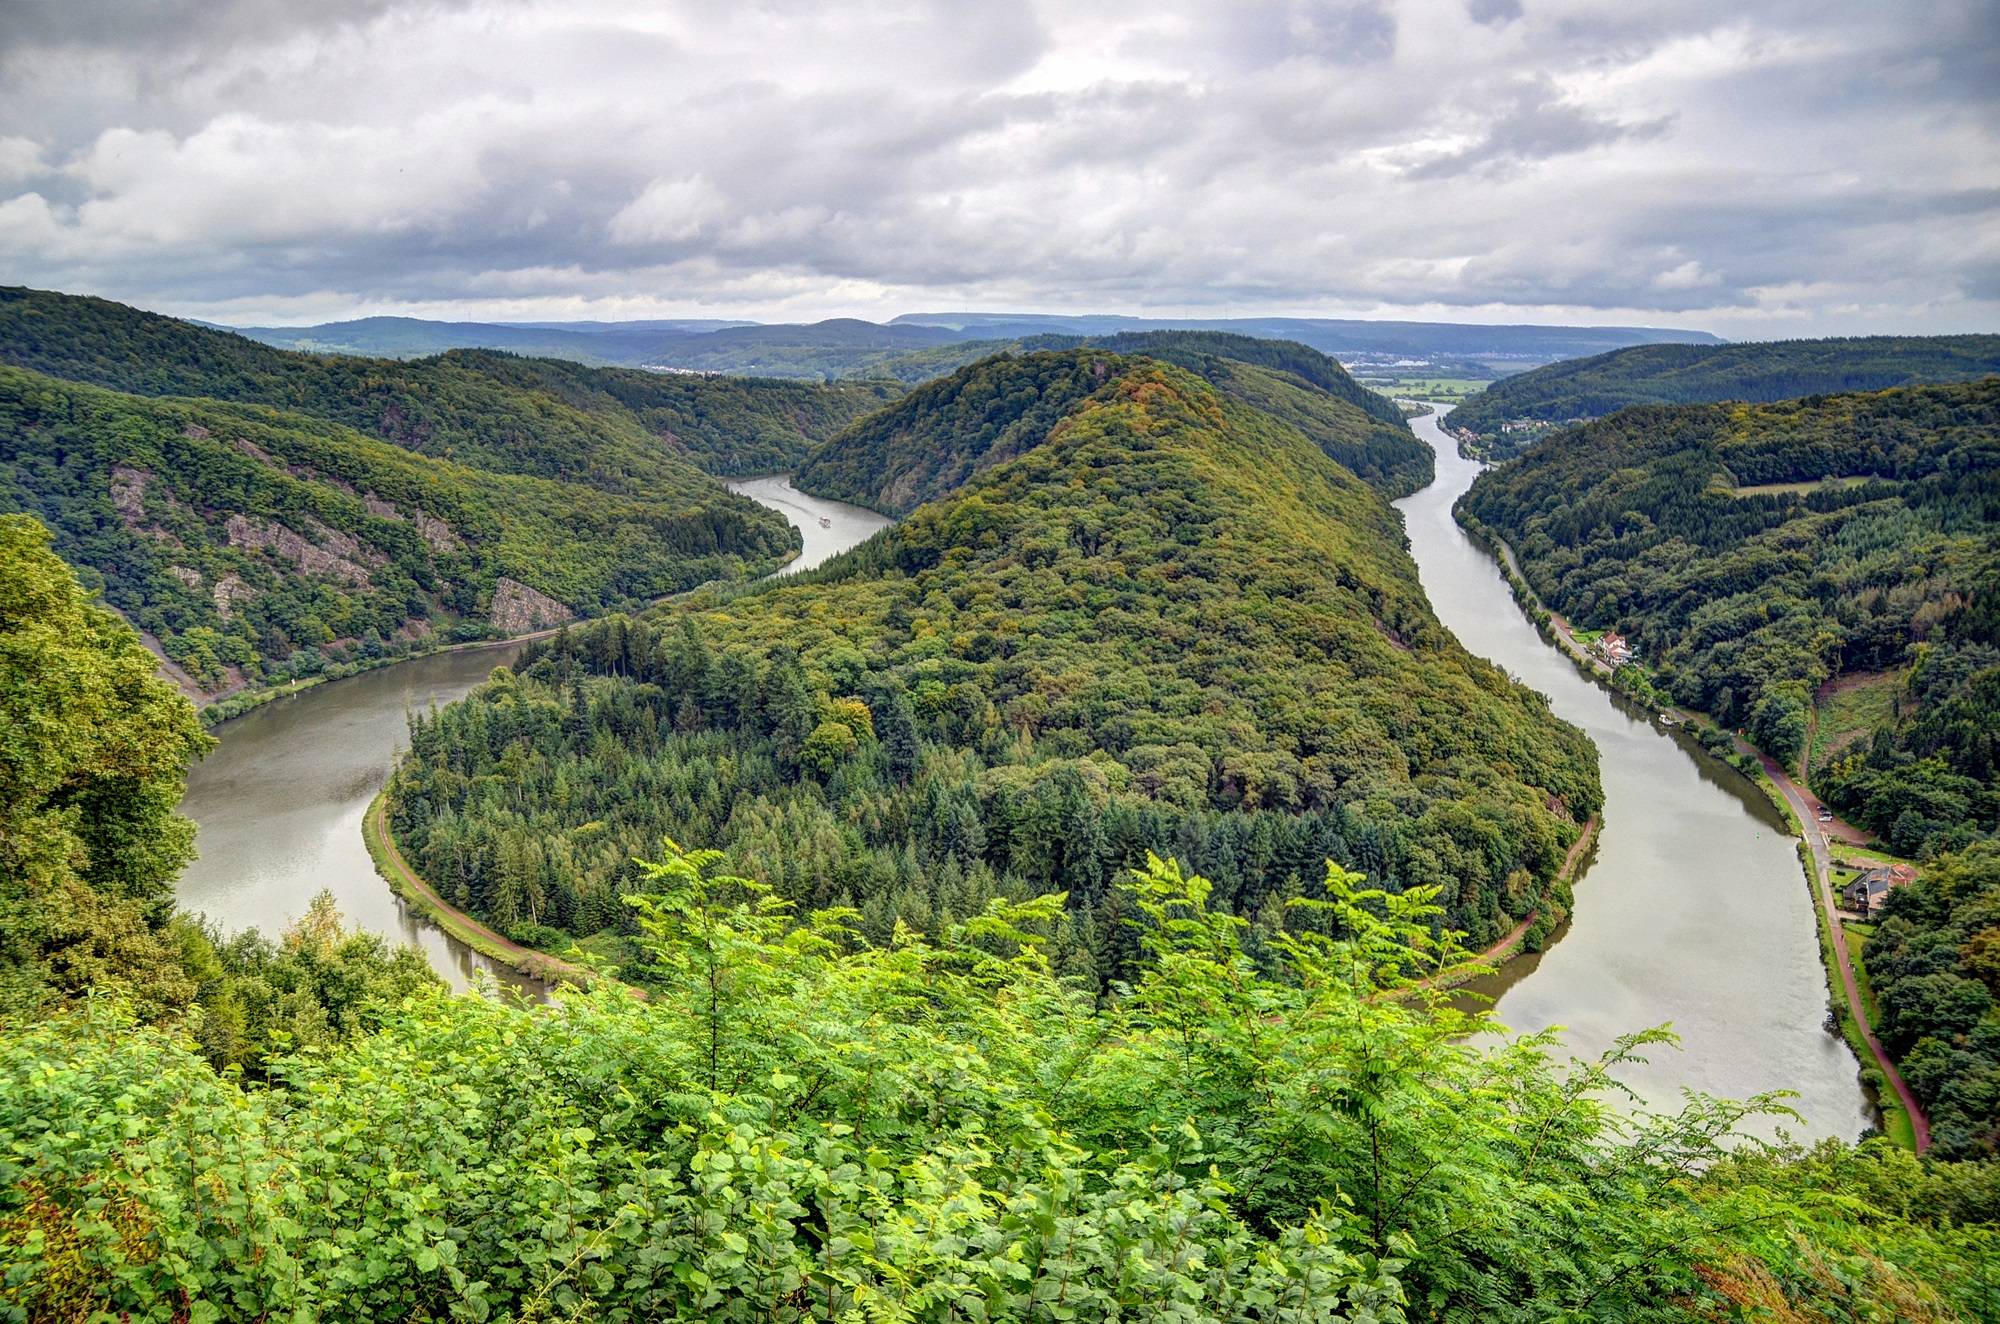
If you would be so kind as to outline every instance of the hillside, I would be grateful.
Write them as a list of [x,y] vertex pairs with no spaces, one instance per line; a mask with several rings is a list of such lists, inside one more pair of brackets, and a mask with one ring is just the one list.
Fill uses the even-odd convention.
[[1656,683],[1681,702],[1741,727],[1775,757],[1796,767],[1806,755],[1815,722],[1851,676],[1889,684],[1887,704],[1842,747],[1823,751],[1810,771],[1816,787],[1845,814],[1886,835],[1899,850],[1916,851],[2000,828],[2000,787],[1993,743],[2000,664],[2000,380],[1758,405],[1657,407],[1629,410],[1558,436],[1479,478],[1461,502],[1461,514],[1512,542],[1534,589],[1582,628],[1616,628],[1630,639]]
[[2000,371],[2000,336],[1963,335],[1930,337],[1870,337],[1715,345],[1649,344],[1538,368],[1502,380],[1457,406],[1445,419],[1445,426],[1472,434],[1482,453],[1499,459],[1515,454],[1554,425],[1599,417],[1631,405],[1701,403],[1729,401],[1768,402],[1815,394],[1878,390],[1898,386],[1973,380]]
[[315,417],[212,400],[137,397],[0,366],[0,510],[33,513],[55,531],[57,553],[102,583],[106,601],[151,635],[202,695],[296,678],[438,640],[492,637],[638,603],[715,578],[766,569],[795,544],[795,534],[767,511],[719,491],[676,489],[651,500],[543,478],[491,473],[415,454]]
[[1055,421],[1138,354],[1197,371],[1225,394],[1295,428],[1328,456],[1393,496],[1405,495],[1430,480],[1431,454],[1408,430],[1394,404],[1355,384],[1338,364],[1303,346],[1202,333],[1170,332],[1119,337],[1097,346],[985,358],[914,390],[905,407],[864,418],[815,451],[795,475],[801,489],[899,514],[958,487],[973,475],[1039,444]]
[[619,323],[502,323],[448,322],[406,317],[383,316],[298,327],[244,326],[213,326],[267,345],[300,352],[368,357],[403,358],[430,357],[452,349],[487,348],[521,355],[557,357],[591,365],[629,365],[646,360],[660,343],[678,337],[746,323],[703,319],[676,319]]
[[[277,943],[249,933],[224,943],[173,909],[170,890],[194,833],[173,811],[202,740],[188,704],[156,679],[132,632],[94,608],[29,518],[0,515],[0,853],[0,1235],[9,1267],[0,1303],[22,1319],[834,1319],[900,1311],[908,1317],[1253,1324],[1321,1320],[1733,1319],[1751,1299],[1790,1319],[1977,1319],[1990,1312],[1997,1203],[1991,1166],[1923,1163],[1884,1144],[1773,1150],[1738,1130],[1778,1102],[1690,1099],[1674,1114],[1635,1113],[1603,1063],[1566,1061],[1555,1034],[1509,1038],[1422,979],[1458,968],[1429,891],[1384,893],[1331,866],[1309,875],[1320,899],[1244,920],[1218,907],[1206,881],[1160,860],[1119,881],[1130,982],[1102,1002],[1058,963],[1059,898],[992,904],[970,919],[870,944],[848,914],[794,912],[708,855],[658,843],[630,871],[628,911],[655,992],[643,1003],[610,984],[542,1006],[446,995],[415,953],[345,932],[323,899]],[[486,703],[496,723],[528,717],[501,688]]]
[[1482,374],[1488,364],[1507,370],[1649,342],[1718,344],[1711,334],[1662,328],[1526,326],[1303,318],[1174,319],[1109,315],[911,314],[881,324],[841,317],[811,324],[762,324],[691,319],[661,319],[618,322],[469,323],[380,316],[304,327],[222,327],[271,346],[310,352],[402,358],[427,356],[458,348],[488,348],[526,355],[563,358],[591,365],[665,368],[811,379],[886,376],[915,383],[1005,348],[1064,348],[1123,335],[1179,331],[1297,342],[1329,355],[1394,363],[1417,359]]
[[731,473],[730,463],[788,463],[845,422],[880,403],[873,390],[592,372],[568,363],[526,361],[480,351],[454,352],[415,362],[288,353],[233,335],[101,300],[0,287],[0,362],[141,395],[203,396],[314,415],[418,452],[490,470],[550,477],[695,505],[713,502],[719,492],[699,468]]
[[1556,869],[1599,799],[1595,749],[1536,697],[1464,651],[1431,614],[1388,503],[1292,430],[1173,366],[1082,351],[998,361],[892,406],[907,434],[922,417],[978,416],[1010,386],[1063,413],[1017,451],[801,584],[579,629],[532,649],[512,674],[412,729],[413,755],[394,787],[396,832],[423,873],[453,901],[530,940],[596,935],[617,945],[632,857],[662,837],[710,845],[799,905],[853,904],[873,937],[975,913],[989,896],[1065,891],[1075,912],[1061,950],[1093,982],[1123,975],[1135,955],[1112,880],[1152,849],[1205,874],[1236,913],[1272,921],[1284,896],[1314,887],[1329,856],[1394,888],[1439,885],[1449,923],[1486,942],[1539,907],[1545,933],[1565,904]]

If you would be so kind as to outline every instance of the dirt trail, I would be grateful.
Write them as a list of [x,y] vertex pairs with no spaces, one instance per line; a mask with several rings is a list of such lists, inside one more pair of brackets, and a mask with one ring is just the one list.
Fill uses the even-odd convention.
[[1930,1146],[1930,1131],[1927,1118],[1875,1034],[1867,1016],[1829,880],[1829,846],[1817,820],[1818,800],[1796,784],[1790,775],[1769,755],[1741,746],[1755,754],[1800,821],[1801,832],[1812,855],[1815,895],[1831,938],[1837,966],[1853,1018],[1879,1069],[1911,1119],[1917,1152],[1921,1154]]

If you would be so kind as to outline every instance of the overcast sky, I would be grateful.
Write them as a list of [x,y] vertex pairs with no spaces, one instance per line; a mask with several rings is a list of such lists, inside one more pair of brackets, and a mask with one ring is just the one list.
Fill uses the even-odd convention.
[[740,315],[773,321],[950,309],[1377,316],[1692,326],[1748,338],[1861,331],[2000,330],[2000,0],[1410,0],[1406,3],[703,3],[603,0],[0,0],[0,281],[92,293],[217,321],[298,323],[383,312],[467,319]]

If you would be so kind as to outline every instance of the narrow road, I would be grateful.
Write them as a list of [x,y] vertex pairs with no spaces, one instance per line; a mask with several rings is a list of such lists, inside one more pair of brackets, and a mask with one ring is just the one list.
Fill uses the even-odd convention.
[[1830,884],[1830,854],[1826,838],[1817,821],[1817,802],[1802,791],[1782,767],[1768,755],[1737,742],[1739,746],[1754,753],[1796,815],[1813,860],[1814,890],[1830,935],[1837,966],[1856,1025],[1882,1073],[1912,1121],[1916,1152],[1923,1153],[1930,1146],[1930,1131],[1927,1118],[1875,1034],[1867,1016]]
[[514,966],[519,972],[551,984],[566,980],[583,987],[597,977],[592,971],[543,952],[518,944],[444,901],[440,895],[407,864],[389,829],[387,817],[388,795],[379,795],[370,811],[370,832],[381,845],[383,858],[399,885],[419,895],[449,933],[453,925],[477,936],[487,947],[487,953]]

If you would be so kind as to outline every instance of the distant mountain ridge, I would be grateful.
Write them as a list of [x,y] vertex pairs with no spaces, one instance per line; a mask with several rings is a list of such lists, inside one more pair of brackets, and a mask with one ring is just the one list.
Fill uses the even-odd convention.
[[1804,396],[1973,380],[2000,371],[2000,334],[1923,337],[1879,336],[1743,343],[1716,346],[1646,345],[1542,367],[1505,379],[1457,406],[1445,419],[1446,426],[1472,434],[1479,449],[1493,458],[1507,458],[1552,425],[1597,418],[1633,405],[1729,402],[1766,403]]
[[[655,319],[626,322],[451,322],[399,317],[375,317],[300,327],[224,327],[266,344],[300,351],[386,357],[419,357],[457,348],[491,348],[606,365],[821,379],[875,374],[896,356],[981,341],[987,352],[1009,343],[1044,336],[1095,338],[1142,332],[1203,331],[1294,341],[1326,354],[1352,357],[1450,359],[1525,366],[1653,342],[1719,344],[1712,334],[1659,328],[1515,326],[1319,318],[1153,318],[1118,315],[915,313],[880,323],[836,317],[808,324],[769,324],[691,319]],[[980,348],[947,357],[943,372],[982,356]],[[887,374],[916,381],[907,364]]]
[[1723,344],[1722,339],[1708,332],[1663,328],[1611,326],[1556,326],[1284,317],[1215,318],[1155,318],[1114,315],[922,313],[898,315],[891,323],[941,327],[991,339],[1053,333],[1099,336],[1142,331],[1187,330],[1218,331],[1259,338],[1297,341],[1329,355],[1406,353],[1420,356],[1558,358],[1594,354],[1619,347],[1651,343]]

